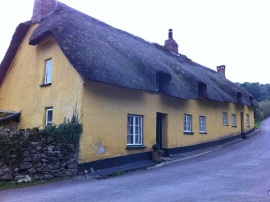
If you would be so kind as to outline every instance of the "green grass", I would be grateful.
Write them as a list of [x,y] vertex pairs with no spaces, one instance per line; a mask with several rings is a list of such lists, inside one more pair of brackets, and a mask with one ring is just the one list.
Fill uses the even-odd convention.
[[113,172],[113,176],[121,176],[125,174],[125,172],[123,171],[118,171],[114,173]]
[[70,177],[63,177],[65,178],[61,178],[49,180],[33,180],[30,182],[25,182],[19,183],[12,181],[6,182],[8,181],[0,181],[0,190],[6,190],[18,188],[29,187],[39,185],[46,184],[50,183],[59,182],[71,179]]
[[258,129],[260,128],[260,121],[255,121],[255,128]]

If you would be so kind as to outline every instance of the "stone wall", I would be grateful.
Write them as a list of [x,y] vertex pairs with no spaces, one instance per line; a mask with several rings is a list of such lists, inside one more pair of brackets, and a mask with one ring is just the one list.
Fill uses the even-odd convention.
[[72,176],[77,174],[78,160],[78,143],[71,144],[65,143],[58,143],[55,141],[49,141],[42,137],[38,129],[24,130],[17,132],[12,131],[8,129],[4,129],[0,131],[0,143],[6,148],[1,148],[0,153],[0,180],[5,181],[11,181],[13,180],[17,182],[26,181],[30,181],[33,179],[50,179],[68,176]]

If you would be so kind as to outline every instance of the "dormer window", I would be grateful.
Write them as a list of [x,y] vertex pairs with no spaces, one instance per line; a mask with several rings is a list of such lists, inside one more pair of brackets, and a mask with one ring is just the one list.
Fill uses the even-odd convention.
[[158,92],[162,92],[167,91],[165,90],[169,88],[169,86],[171,79],[171,75],[169,73],[161,72],[163,71],[158,71],[156,74],[156,87]]
[[251,106],[252,105],[254,105],[254,99],[251,95],[249,98]]
[[44,84],[50,84],[52,80],[52,59],[48,59],[50,60],[45,61],[45,73]]
[[198,84],[198,97],[205,97],[206,99],[207,95],[207,85],[203,82],[199,81]]
[[237,99],[238,103],[242,103],[242,93],[238,92],[237,95]]

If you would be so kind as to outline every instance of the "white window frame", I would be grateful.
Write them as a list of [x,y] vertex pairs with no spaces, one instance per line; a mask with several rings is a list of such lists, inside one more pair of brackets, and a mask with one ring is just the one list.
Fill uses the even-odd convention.
[[133,146],[140,145],[140,147],[143,143],[143,116],[139,115],[128,114],[127,119],[127,146]]
[[237,115],[233,114],[231,115],[232,127],[236,127],[236,116]]
[[199,132],[202,133],[206,133],[206,117],[204,116],[199,116]]
[[188,133],[192,132],[192,116],[190,115],[186,115],[185,113],[184,118],[184,132],[188,132]]
[[247,113],[246,115],[246,126],[249,127],[250,127],[249,115]]
[[[52,107],[48,107],[50,108],[46,108],[46,113],[45,122],[45,126],[49,126],[53,124],[53,109]],[[49,119],[49,113],[52,113],[51,116],[51,120],[47,120]]]
[[228,114],[225,112],[223,112],[223,125],[227,126],[228,124]]
[[50,84],[52,81],[52,59],[49,59],[45,61],[45,71],[44,84]]

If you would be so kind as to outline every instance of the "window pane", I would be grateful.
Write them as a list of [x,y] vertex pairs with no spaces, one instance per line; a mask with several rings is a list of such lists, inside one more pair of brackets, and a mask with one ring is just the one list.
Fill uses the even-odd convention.
[[53,121],[53,110],[51,107],[50,109],[46,109],[46,121],[45,125],[48,126],[48,125],[52,125]]
[[128,135],[127,138],[127,144],[133,144],[133,136],[132,135]]
[[127,134],[131,134],[132,132],[130,131],[132,131],[130,126],[127,126]]
[[136,135],[135,138],[135,143],[137,144],[141,144],[141,136],[140,135]]
[[52,122],[52,112],[53,114],[52,110],[48,110],[47,117],[47,122]]
[[52,60],[49,60],[47,61],[46,62],[45,77],[45,83],[51,83],[52,71]]
[[127,133],[127,144],[132,145],[137,145],[142,144],[142,118],[141,116],[129,115],[128,114]]
[[201,116],[199,120],[199,131],[201,132],[205,132],[206,131],[205,126],[206,128],[206,118]]
[[187,115],[184,115],[184,131],[189,132],[191,132],[191,116]]

